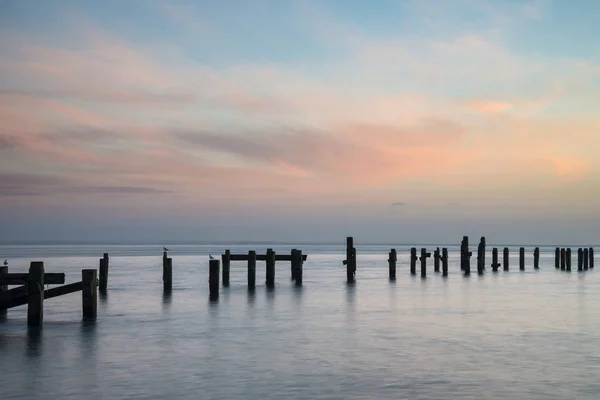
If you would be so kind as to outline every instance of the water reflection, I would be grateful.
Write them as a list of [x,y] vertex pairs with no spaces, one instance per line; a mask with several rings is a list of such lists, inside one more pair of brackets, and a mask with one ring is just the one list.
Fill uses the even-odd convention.
[[268,287],[267,285],[266,290],[266,299],[270,306],[271,305],[272,305],[274,300],[275,292],[275,287]]
[[247,292],[247,300],[249,307],[254,307],[255,302],[256,298],[256,292],[255,288],[252,288],[248,287]]
[[163,292],[162,300],[163,310],[164,311],[170,311],[172,302],[172,292],[170,291],[165,291],[167,292]]
[[43,343],[43,329],[40,327],[28,327],[27,330],[26,353],[28,357],[36,358],[42,355]]

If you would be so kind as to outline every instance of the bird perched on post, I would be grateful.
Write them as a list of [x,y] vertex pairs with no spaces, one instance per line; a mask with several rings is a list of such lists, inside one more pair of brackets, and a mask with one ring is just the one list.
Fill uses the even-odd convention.
[[7,259],[5,259],[3,264],[4,266],[8,266],[8,263]]
[[169,249],[163,246],[163,250],[165,251],[169,251]]
[[209,254],[209,258],[210,260],[214,260],[214,257],[213,256]]

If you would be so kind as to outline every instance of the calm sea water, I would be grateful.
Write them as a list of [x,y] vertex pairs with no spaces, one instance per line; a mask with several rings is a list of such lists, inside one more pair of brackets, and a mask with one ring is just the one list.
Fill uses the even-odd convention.
[[[0,246],[0,257],[8,258],[10,271],[26,271],[31,260],[44,260],[47,272],[66,272],[68,282],[79,281],[81,268],[96,268],[103,252],[110,252],[109,294],[99,300],[97,322],[82,323],[80,293],[47,300],[43,331],[37,332],[26,329],[26,306],[10,309],[6,322],[0,322],[0,399],[116,399],[125,398],[148,399],[434,399],[438,398],[469,399],[525,398],[536,399],[600,399],[600,279],[596,271],[565,273],[554,269],[554,248],[543,246],[539,271],[532,270],[532,248],[527,248],[527,271],[518,271],[518,247],[511,248],[511,271],[493,274],[488,267],[484,276],[462,277],[458,265],[458,247],[450,247],[450,276],[445,279],[432,272],[431,261],[427,280],[408,275],[408,246],[399,248],[398,279],[394,284],[387,281],[387,246],[357,246],[358,258],[357,284],[345,285],[344,245],[298,245],[309,257],[304,266],[304,286],[296,289],[290,280],[290,263],[277,263],[275,290],[266,290],[264,263],[257,264],[257,289],[253,292],[247,291],[245,262],[232,262],[231,287],[222,289],[218,303],[208,301],[208,254],[219,255],[226,246],[172,246],[174,290],[170,297],[163,297],[160,246]],[[239,244],[231,247],[233,252],[264,251],[267,246]],[[288,252],[292,246],[275,246],[276,251]]]

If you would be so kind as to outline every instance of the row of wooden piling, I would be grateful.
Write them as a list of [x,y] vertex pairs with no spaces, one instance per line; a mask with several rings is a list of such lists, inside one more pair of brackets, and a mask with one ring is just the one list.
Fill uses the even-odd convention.
[[[594,268],[594,249],[590,247],[591,248],[578,248],[577,255],[577,268],[578,272],[585,271]],[[571,271],[571,261],[572,257],[570,248],[561,248],[557,247],[555,250],[555,268],[565,271]]]

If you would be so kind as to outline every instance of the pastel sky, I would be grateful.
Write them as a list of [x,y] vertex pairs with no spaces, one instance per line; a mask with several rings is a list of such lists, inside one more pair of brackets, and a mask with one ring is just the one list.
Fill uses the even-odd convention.
[[141,241],[148,240],[330,240],[343,242],[346,235],[353,235],[360,241],[459,243],[463,234],[488,236],[488,242],[535,243],[600,243],[600,2],[595,0],[564,1],[472,0],[175,1],[161,0],[0,0],[0,241],[37,240]]

